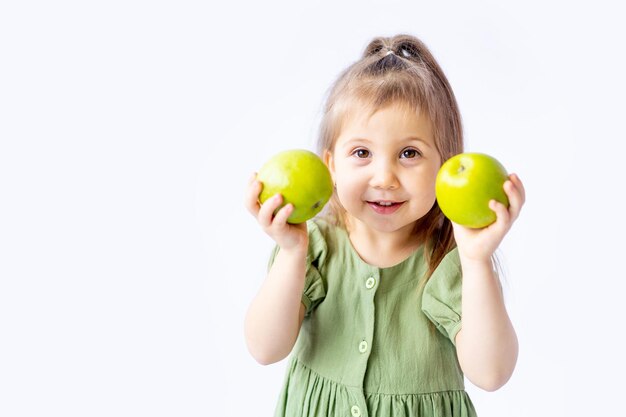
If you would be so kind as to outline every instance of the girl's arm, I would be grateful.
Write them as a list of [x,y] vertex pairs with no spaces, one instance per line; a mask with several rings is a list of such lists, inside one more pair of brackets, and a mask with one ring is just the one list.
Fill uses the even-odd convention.
[[462,327],[456,337],[456,347],[460,365],[465,375],[472,383],[488,391],[495,391],[504,385],[510,378],[514,370],[518,354],[518,343],[516,334],[506,310],[498,277],[494,272],[491,257],[519,214],[525,200],[525,193],[523,185],[517,175],[513,174],[504,185],[510,204],[508,210],[504,205],[492,200],[489,207],[497,213],[497,221],[484,229],[469,229],[453,223],[456,243],[458,247],[462,270]]
[[287,219],[293,210],[293,205],[289,204],[274,213],[282,203],[282,197],[278,194],[268,200],[261,206],[257,200],[263,186],[253,173],[249,183],[245,201],[245,205],[258,222],[261,227],[280,247],[267,277],[250,306],[245,318],[244,331],[249,351],[258,362],[265,365],[276,362],[284,358],[291,352],[298,335],[304,315],[305,308],[301,301],[305,281],[306,261],[308,246],[308,237],[306,223],[295,225],[288,224]]
[[245,324],[245,336],[249,351],[260,364],[267,365],[280,361],[290,353],[295,343],[303,320],[305,309],[301,301],[305,279],[306,246],[303,250],[299,249],[291,250],[280,250],[277,255],[268,275],[259,292],[252,302],[246,315]]
[[462,290],[462,327],[456,337],[457,352],[460,365],[466,377],[475,385],[487,391],[495,391],[504,385],[512,375],[516,364],[518,353],[518,343],[515,331],[506,311],[498,278],[493,271],[491,260],[483,261],[475,261],[461,258],[463,279]]

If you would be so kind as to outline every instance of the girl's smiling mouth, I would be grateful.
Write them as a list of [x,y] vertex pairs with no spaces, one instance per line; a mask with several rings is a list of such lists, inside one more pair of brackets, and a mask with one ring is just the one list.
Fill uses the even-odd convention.
[[367,201],[367,203],[376,213],[381,214],[392,214],[400,208],[404,202],[400,202],[388,201],[380,200],[382,201]]

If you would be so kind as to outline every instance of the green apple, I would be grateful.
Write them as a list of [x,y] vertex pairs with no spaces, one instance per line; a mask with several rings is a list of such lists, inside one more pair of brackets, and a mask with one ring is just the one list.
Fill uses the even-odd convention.
[[502,185],[508,178],[507,172],[500,162],[488,155],[480,153],[461,153],[450,158],[441,166],[436,179],[436,196],[438,204],[444,215],[452,221],[461,225],[472,228],[482,228],[496,221],[496,213],[487,206],[490,200],[494,199],[508,206],[509,202]]
[[288,204],[293,204],[294,209],[286,222],[293,224],[302,223],[312,218],[321,211],[330,198],[333,192],[333,183],[329,170],[322,160],[314,153],[307,150],[296,149],[281,152],[273,156],[262,166],[257,175],[257,179],[263,183],[263,188],[259,196],[259,200],[261,204],[274,195],[280,193],[284,201],[279,209]]

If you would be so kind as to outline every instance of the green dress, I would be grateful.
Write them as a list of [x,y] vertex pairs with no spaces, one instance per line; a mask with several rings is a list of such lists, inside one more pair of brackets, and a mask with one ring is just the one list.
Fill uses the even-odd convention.
[[[425,286],[418,286],[426,268],[422,246],[402,262],[392,267],[381,268],[365,263],[353,248],[346,231],[320,219],[308,221],[309,245],[305,286],[302,301],[306,308],[306,314],[296,343],[291,354],[284,385],[276,408],[275,417],[397,417],[438,416],[471,417],[476,415],[472,402],[464,389],[463,375],[458,362],[454,341],[461,326],[461,273],[457,249],[447,254]],[[275,247],[270,262],[270,266],[279,248]]]

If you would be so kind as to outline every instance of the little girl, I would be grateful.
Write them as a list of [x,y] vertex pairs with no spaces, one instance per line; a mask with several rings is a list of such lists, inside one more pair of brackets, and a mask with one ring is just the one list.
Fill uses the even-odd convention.
[[508,208],[494,200],[488,205],[497,215],[497,222],[483,229],[469,229],[452,223],[442,215],[435,198],[435,180],[439,167],[450,157],[463,151],[461,120],[454,94],[443,72],[425,45],[413,36],[401,35],[390,38],[376,38],[368,45],[361,59],[342,72],[330,92],[322,119],[318,149],[331,173],[336,188],[323,216],[296,226],[285,222],[294,207],[288,204],[273,214],[283,201],[279,194],[259,206],[258,197],[263,185],[252,176],[246,196],[246,206],[277,245],[271,257],[268,276],[251,304],[245,321],[245,335],[251,355],[262,364],[275,363],[292,352],[285,383],[275,415],[288,417],[367,416],[476,416],[474,408],[464,388],[464,376],[481,388],[492,392],[505,384],[514,370],[518,351],[517,337],[505,309],[499,280],[494,271],[493,254],[519,214],[525,198],[521,180],[513,173],[503,187],[511,203]]

